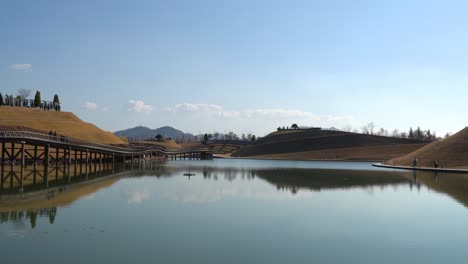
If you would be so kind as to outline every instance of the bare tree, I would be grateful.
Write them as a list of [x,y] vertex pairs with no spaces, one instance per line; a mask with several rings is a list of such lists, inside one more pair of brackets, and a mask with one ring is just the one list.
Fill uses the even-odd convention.
[[399,129],[394,129],[391,133],[391,137],[395,137],[396,138],[400,137],[401,134],[400,133],[398,130]]
[[31,94],[31,90],[27,89],[19,89],[17,92],[17,96],[19,96],[24,99],[26,99]]
[[380,128],[379,131],[376,132],[376,135],[384,136],[388,136],[389,134],[387,130],[383,128]]
[[374,130],[375,126],[374,122],[371,122],[361,127],[363,135],[364,134],[369,134],[373,135],[374,134]]
[[343,131],[347,132],[351,132],[352,130],[352,126],[348,124],[347,124],[343,127]]

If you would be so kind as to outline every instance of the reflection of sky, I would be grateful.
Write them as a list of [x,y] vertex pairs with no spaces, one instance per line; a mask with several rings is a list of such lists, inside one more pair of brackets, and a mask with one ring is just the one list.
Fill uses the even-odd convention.
[[129,183],[121,187],[120,192],[121,190],[121,195],[126,199],[128,204],[139,204],[151,198],[151,193],[148,187],[146,186],[141,186],[134,184]]
[[371,162],[347,162],[325,161],[316,161],[312,162],[308,161],[278,160],[262,160],[240,159],[212,159],[214,160],[178,161],[169,161],[166,166],[174,166],[179,167],[183,166],[188,168],[190,167],[194,168],[199,167],[222,168],[252,169],[259,169],[264,168],[266,169],[283,168],[293,169],[291,168],[327,169],[360,170],[385,171],[392,171],[391,169],[375,167],[373,167]]
[[263,199],[273,200],[292,199],[302,198],[311,196],[311,192],[301,192],[296,195],[292,195],[290,192],[284,191],[278,191],[270,185],[264,182],[258,181],[252,181],[247,183],[241,180],[235,180],[231,181],[223,180],[221,181],[205,180],[201,177],[196,176],[191,178],[190,182],[187,182],[186,179],[179,179],[175,182],[168,183],[162,190],[161,197],[181,202],[196,202],[200,203],[205,202],[212,202],[227,198],[240,198]]
[[[49,218],[40,218],[36,229],[30,229],[28,219],[18,223],[8,222],[0,225],[0,245],[2,249],[2,260],[6,263],[25,263],[43,260],[48,263],[56,261],[71,263],[132,263],[137,258],[140,262],[151,263],[372,263],[441,263],[441,257],[448,263],[464,263],[466,252],[464,245],[468,243],[468,210],[448,196],[425,188],[411,188],[408,183],[351,188],[323,188],[319,191],[308,189],[308,177],[298,177],[299,181],[283,181],[289,184],[297,183],[302,186],[281,186],[282,180],[293,174],[282,174],[267,181],[258,173],[254,177],[249,169],[192,170],[196,175],[190,178],[183,176],[184,169],[159,178],[151,176],[130,176],[107,188],[100,189],[92,198],[81,199],[65,208],[60,206],[54,224],[48,224]],[[28,254],[17,254],[18,250],[24,248]]]

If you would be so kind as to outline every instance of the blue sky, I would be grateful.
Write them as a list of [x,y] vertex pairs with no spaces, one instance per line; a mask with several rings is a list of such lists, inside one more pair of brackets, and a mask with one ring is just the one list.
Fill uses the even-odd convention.
[[19,88],[38,90],[47,98],[59,93],[65,111],[72,111],[85,120],[112,131],[140,125],[156,128],[167,124],[192,133],[211,131],[265,134],[281,126],[295,122],[305,126],[342,127],[349,125],[357,129],[371,121],[378,127],[403,130],[418,126],[436,131],[439,135],[460,130],[466,125],[468,88],[468,17],[465,13],[468,4],[462,1],[189,1],[4,1],[0,1],[0,93],[15,94]]

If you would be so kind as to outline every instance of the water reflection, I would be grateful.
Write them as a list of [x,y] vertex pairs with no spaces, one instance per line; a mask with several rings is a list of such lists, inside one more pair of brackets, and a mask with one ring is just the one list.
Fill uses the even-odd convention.
[[466,207],[468,207],[468,174],[456,173],[427,172],[420,171],[413,173],[413,181],[416,186],[424,185],[433,190],[440,193],[446,194],[453,198]]
[[36,228],[37,222],[38,217],[48,218],[50,225],[54,223],[57,214],[57,210],[56,206],[51,208],[47,208],[31,209],[25,210],[3,211],[0,212],[0,223],[12,222],[17,223],[21,223],[25,221],[25,220],[29,220],[32,229]]
[[[11,188],[0,189],[0,223],[29,221],[32,229],[37,226],[37,219],[41,217],[49,217],[49,223],[53,224],[61,207],[67,206],[80,199],[91,196],[102,189],[108,188],[123,178],[149,177],[160,178],[180,177],[188,171],[197,175],[191,180],[191,184],[200,184],[199,178],[203,181],[222,181],[226,184],[242,181],[246,183],[253,181],[259,181],[266,182],[278,192],[286,192],[296,196],[300,191],[309,192],[319,192],[323,190],[340,190],[360,188],[367,190],[383,189],[389,186],[394,188],[405,186],[411,190],[415,189],[420,190],[422,185],[440,193],[444,193],[468,207],[468,176],[463,174],[449,174],[426,172],[415,172],[380,170],[309,169],[305,168],[249,168],[229,166],[194,166],[189,163],[169,163],[167,164],[153,164],[132,169],[125,167],[115,167],[104,165],[90,170],[86,173],[67,174],[67,170],[57,169],[50,174],[57,175],[46,184],[38,175],[34,180],[26,178],[23,192],[18,192],[17,186],[13,183]],[[166,193],[166,197],[173,197],[185,201],[193,201],[199,198],[205,201],[221,199],[227,195],[234,196],[240,194],[235,190],[219,186],[213,186],[207,189],[199,188],[191,188],[188,184],[181,193]],[[139,204],[151,198],[151,189],[124,188],[121,193],[127,198],[128,204]],[[260,193],[253,184],[249,190],[251,196]],[[26,175],[33,175],[38,172],[26,171]],[[193,193],[195,189],[204,193]],[[189,182],[189,177],[182,177]],[[277,193],[278,198],[282,196]]]

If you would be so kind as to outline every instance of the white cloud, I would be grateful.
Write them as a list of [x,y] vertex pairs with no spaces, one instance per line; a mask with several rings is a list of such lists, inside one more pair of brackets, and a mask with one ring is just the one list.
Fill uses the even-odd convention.
[[98,105],[94,102],[91,102],[87,101],[82,104],[82,108],[83,108],[90,111],[94,111],[98,109]]
[[9,69],[19,71],[23,71],[27,72],[28,71],[32,71],[32,64],[13,64],[9,66]]
[[297,122],[320,125],[337,125],[337,123],[344,125],[354,120],[351,116],[318,115],[311,112],[297,109],[271,108],[256,109],[236,110],[225,110],[222,105],[210,104],[181,103],[183,104],[177,104],[172,107],[165,108],[165,111],[176,113],[181,112],[205,115],[225,119],[266,121]]
[[187,103],[184,103],[180,104],[176,104],[174,108],[172,108],[174,112],[175,111],[184,111],[188,112],[205,111],[222,111],[223,109],[223,107],[219,105],[213,104],[199,104]]
[[143,101],[139,100],[131,100],[129,101],[130,105],[130,108],[128,108],[128,111],[133,112],[149,114],[153,111],[153,106],[146,104]]
[[165,113],[163,122],[172,122],[176,120],[181,123],[173,125],[180,127],[184,130],[202,134],[207,128],[211,131],[218,131],[226,133],[229,131],[233,131],[237,133],[253,133],[257,135],[267,134],[275,130],[280,126],[289,126],[294,123],[300,126],[331,128],[329,127],[342,128],[346,125],[350,125],[355,129],[366,123],[361,121],[349,115],[327,115],[319,114],[301,109],[293,108],[264,108],[242,109],[226,109],[221,105],[205,103],[204,104],[184,102],[186,103],[175,104],[169,107],[164,108]]
[[150,192],[147,190],[145,190],[139,191],[134,190],[132,191],[127,192],[128,198],[127,200],[128,204],[139,204],[146,200],[148,200],[151,196]]

